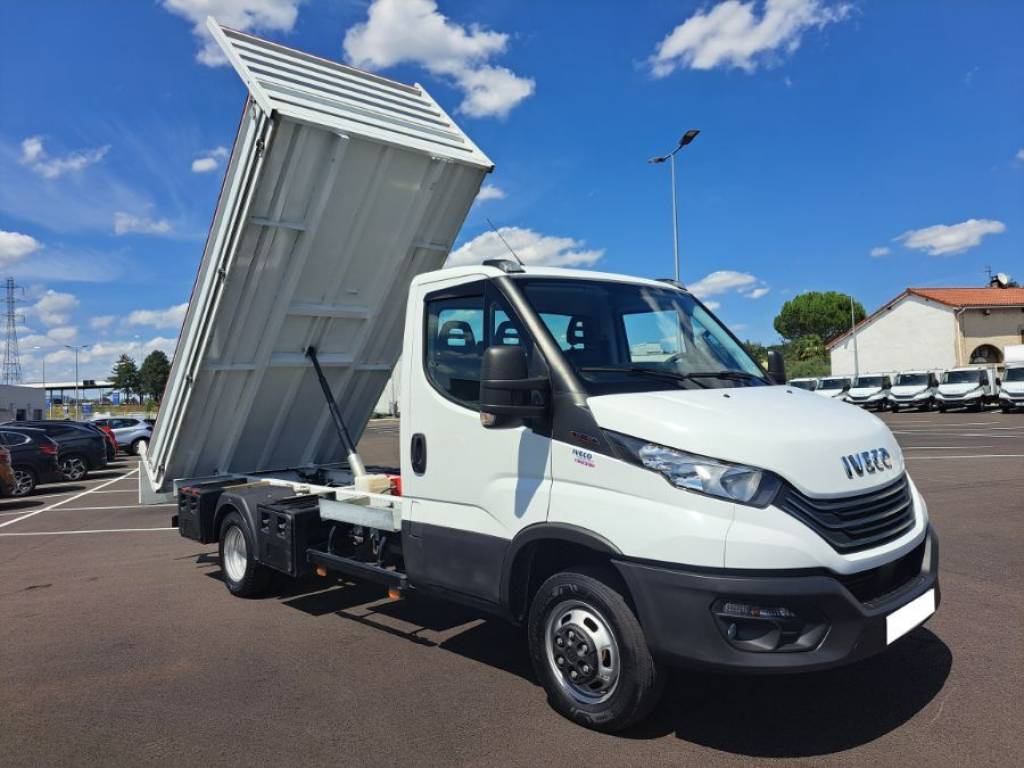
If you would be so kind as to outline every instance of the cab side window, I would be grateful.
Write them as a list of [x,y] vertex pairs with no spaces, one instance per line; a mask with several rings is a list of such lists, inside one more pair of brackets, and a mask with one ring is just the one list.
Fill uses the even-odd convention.
[[480,368],[484,346],[484,319],[483,296],[482,290],[479,294],[460,296],[444,296],[426,301],[425,371],[430,382],[444,396],[468,408],[477,409],[479,401]]

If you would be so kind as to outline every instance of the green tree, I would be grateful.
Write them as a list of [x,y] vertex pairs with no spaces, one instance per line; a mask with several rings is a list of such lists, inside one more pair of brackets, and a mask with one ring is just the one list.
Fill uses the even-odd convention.
[[[785,339],[792,341],[805,336],[813,335],[826,342],[851,326],[850,307],[851,297],[842,293],[830,291],[828,292],[809,292],[798,295],[784,304],[779,314],[774,321],[775,330]],[[858,322],[865,317],[864,307],[858,302],[853,301],[854,319]]]
[[127,399],[134,393],[138,393],[140,388],[140,380],[138,367],[134,359],[123,353],[116,362],[111,374],[111,383],[113,388],[124,392]]
[[804,361],[819,359],[824,359],[826,355],[825,347],[821,337],[815,334],[809,334],[798,338],[790,345],[790,354],[795,360]]
[[758,342],[750,340],[746,340],[742,344],[750,356],[757,362],[764,366],[767,362],[768,347]]
[[141,394],[151,396],[155,401],[160,402],[167,383],[170,371],[170,363],[165,353],[159,350],[154,350],[145,358],[139,371],[140,389]]

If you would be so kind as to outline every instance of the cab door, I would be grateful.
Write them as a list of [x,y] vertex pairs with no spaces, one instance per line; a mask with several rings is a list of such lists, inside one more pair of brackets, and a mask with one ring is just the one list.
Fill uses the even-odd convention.
[[512,538],[526,526],[546,520],[551,488],[551,441],[542,424],[526,424],[493,430],[482,426],[479,417],[480,367],[484,350],[491,345],[519,345],[527,351],[531,375],[547,374],[546,366],[520,323],[496,287],[488,279],[457,283],[437,282],[420,286],[420,300],[409,305],[418,308],[419,318],[408,318],[407,332],[411,331],[402,385],[408,387],[402,432],[403,493],[410,498],[409,523],[403,530],[403,550],[410,581],[419,586],[432,586],[489,603],[498,603],[504,555]]

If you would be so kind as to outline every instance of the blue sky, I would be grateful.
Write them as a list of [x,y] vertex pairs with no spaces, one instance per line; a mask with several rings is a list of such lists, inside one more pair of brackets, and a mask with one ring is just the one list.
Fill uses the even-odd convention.
[[870,310],[908,286],[983,285],[986,265],[1024,279],[1024,5],[1014,2],[958,3],[801,0],[670,2],[471,2],[448,0],[157,0],[93,3],[39,1],[0,8],[0,276],[12,275],[26,288],[22,345],[26,380],[39,380],[44,353],[49,380],[71,376],[69,343],[94,345],[82,356],[84,376],[104,376],[121,350],[141,359],[150,348],[171,350],[192,284],[246,91],[194,27],[210,8],[223,22],[323,56],[372,68],[397,79],[422,83],[496,163],[486,200],[479,200],[464,225],[456,258],[465,262],[496,246],[484,218],[490,217],[529,259],[652,276],[672,273],[668,167],[647,165],[647,157],[670,150],[684,129],[699,128],[702,135],[678,156],[683,275],[742,337],[773,341],[772,320],[784,300],[804,290],[849,290]]

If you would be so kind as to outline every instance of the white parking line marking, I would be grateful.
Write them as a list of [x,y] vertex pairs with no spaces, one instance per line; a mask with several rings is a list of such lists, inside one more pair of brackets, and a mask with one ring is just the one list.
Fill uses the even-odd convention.
[[967,459],[990,458],[1024,458],[1024,454],[976,454],[974,455],[954,455],[932,456],[904,456],[905,459],[927,460],[950,459]]
[[57,535],[73,535],[128,532],[163,531],[177,531],[177,528],[165,527],[159,527],[155,528],[130,528],[60,531],[18,532],[0,533],[0,537],[48,536]]
[[967,446],[963,445],[949,446],[918,446],[904,446],[904,451],[913,450],[936,450],[940,449],[945,450],[954,449],[952,450],[963,449],[966,447],[977,448],[991,448],[996,447],[991,445],[973,445]]
[[60,511],[87,511],[110,510],[145,508],[159,507],[178,506],[170,502],[169,504],[135,505],[96,506],[92,507],[65,507]]
[[8,526],[36,515],[56,508],[68,502],[76,500],[90,494],[124,478],[138,471],[138,466],[124,475],[115,478],[73,496],[63,499],[41,509],[30,512],[10,520],[0,523],[0,528]]

